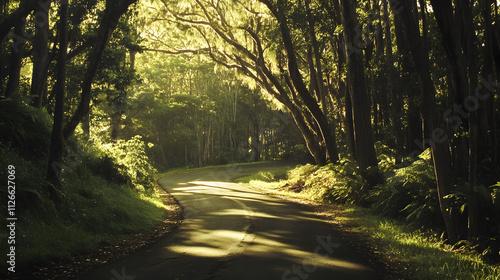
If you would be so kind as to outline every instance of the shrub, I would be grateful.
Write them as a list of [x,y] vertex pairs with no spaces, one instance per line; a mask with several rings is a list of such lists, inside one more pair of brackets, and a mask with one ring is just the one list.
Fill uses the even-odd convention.
[[98,149],[105,155],[103,161],[106,161],[106,157],[111,158],[120,174],[130,179],[132,184],[139,190],[148,189],[152,188],[153,174],[157,172],[155,168],[150,163],[145,150],[146,145],[139,135],[137,135],[128,140],[118,140],[114,142],[98,145]]
[[386,216],[394,218],[405,219],[411,224],[418,227],[430,225],[431,226],[441,226],[438,198],[436,188],[436,184],[432,162],[430,158],[430,150],[426,149],[415,162],[408,166],[395,170],[394,175],[388,178],[386,184],[379,184],[370,192],[369,199],[374,209]]
[[363,193],[366,186],[361,175],[361,173],[357,163],[345,160],[338,165],[331,164],[327,165],[328,169],[331,170],[331,180],[328,191],[326,192],[323,200],[329,202],[333,202],[345,204],[350,204],[359,203],[365,198]]
[[365,186],[358,167],[356,163],[344,159],[339,165],[330,164],[322,167],[309,164],[296,167],[288,172],[288,185],[293,187],[294,191],[300,191],[309,197],[327,202],[348,203],[357,203],[363,199],[363,190]]

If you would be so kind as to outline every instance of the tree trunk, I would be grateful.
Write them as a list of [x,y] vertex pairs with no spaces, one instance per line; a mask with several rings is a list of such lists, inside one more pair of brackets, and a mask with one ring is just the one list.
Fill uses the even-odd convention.
[[321,58],[322,58],[318,40],[317,39],[315,28],[316,23],[311,13],[310,4],[308,0],[306,2],[306,10],[307,14],[309,31],[310,41],[314,55],[315,69],[316,74],[315,77],[316,88],[318,92],[318,99],[321,103],[321,107],[325,116],[328,115],[328,109],[326,99],[327,91],[324,84],[323,79],[324,79],[322,63]]
[[387,63],[388,67],[387,73],[388,89],[392,97],[392,112],[393,128],[396,138],[396,164],[400,163],[404,155],[404,137],[402,119],[402,106],[401,97],[398,91],[394,87],[394,83],[396,70],[394,67],[394,61],[393,54],[392,45],[391,22],[388,9],[388,1],[383,1],[383,5],[385,37]]
[[24,46],[27,39],[25,37],[25,20],[21,20],[16,23],[13,39],[12,46],[11,59],[9,67],[9,77],[6,88],[5,97],[8,97],[19,91],[20,76],[20,72],[22,67],[22,61],[24,50]]
[[[309,126],[307,122],[307,117],[303,114],[307,114],[309,112],[302,112],[297,104],[292,101],[287,94],[284,89],[271,73],[267,73],[266,75],[272,82],[272,83],[276,88],[279,92],[275,92],[269,83],[264,82],[266,80],[262,80],[264,83],[263,84],[267,91],[290,110],[290,112],[306,143],[308,150],[313,157],[317,165],[324,165],[327,163],[327,159],[316,139],[314,132],[313,133],[314,129]],[[294,91],[292,85],[289,86],[290,91]]]
[[445,197],[451,193],[451,188],[452,184],[449,148],[447,141],[447,137],[436,111],[435,100],[436,91],[430,75],[429,59],[422,42],[417,23],[414,19],[412,11],[412,0],[401,0],[401,10],[394,10],[396,24],[400,24],[404,30],[404,35],[409,44],[415,67],[417,72],[422,99],[423,114],[429,125],[432,137],[431,147],[437,186],[438,195],[441,213],[447,230],[448,239],[452,244],[458,240],[457,225],[450,198]]
[[353,116],[352,113],[352,105],[351,98],[348,87],[344,84],[342,86],[345,97],[345,129],[347,146],[353,157],[355,159],[357,158],[356,153],[356,148],[354,136]]
[[[399,86],[397,90],[403,93],[406,92],[406,95],[408,107],[408,111],[407,116],[408,124],[405,143],[406,149],[406,155],[410,155],[412,157],[419,155],[424,149],[421,145],[423,142],[423,131],[422,129],[423,123],[421,115],[421,106],[419,106],[419,101],[421,98],[418,86],[418,81],[416,77],[414,79],[414,74],[416,70],[411,60],[410,47],[403,30],[402,26],[398,24],[395,24],[396,45],[397,45],[398,52],[401,58],[401,71],[400,73],[402,86]],[[402,93],[401,99],[405,96]]]
[[[54,112],[54,120],[52,130],[47,175],[47,180],[55,187],[60,187],[62,183],[63,159],[63,154],[65,146],[65,140],[63,134],[64,106],[66,79],[67,44],[68,46],[67,33],[68,11],[68,0],[62,0],[60,8],[59,37],[59,46],[57,67],[56,71],[57,79],[55,98],[56,100]],[[53,197],[59,194],[52,189],[51,196]]]
[[45,4],[40,1],[44,5],[38,4],[35,10],[35,33],[33,49],[33,68],[31,88],[30,93],[33,99],[33,105],[39,108],[43,106],[44,96],[46,92],[47,82],[49,51],[48,45],[49,25],[49,19],[48,12],[51,4],[51,0],[46,0]]
[[295,89],[314,118],[320,130],[322,138],[326,148],[327,158],[328,162],[336,162],[339,160],[335,136],[331,130],[326,117],[323,113],[320,107],[307,88],[305,84],[302,76],[298,68],[295,52],[286,17],[284,13],[285,5],[282,0],[278,0],[276,7],[266,0],[261,0],[272,12],[278,21],[282,37],[288,60],[288,70]]
[[[446,51],[451,67],[453,85],[451,95],[455,98],[452,100],[464,107],[468,112],[469,116],[468,120],[469,140],[468,156],[460,151],[457,153],[466,155],[464,160],[459,160],[458,163],[464,163],[468,161],[468,165],[459,172],[461,174],[468,174],[470,193],[469,197],[468,214],[469,221],[468,230],[468,238],[471,239],[477,235],[477,229],[478,221],[476,190],[475,191],[476,180],[477,158],[477,107],[469,111],[470,105],[466,103],[469,100],[478,100],[475,95],[475,91],[477,76],[477,71],[474,59],[475,50],[474,41],[475,36],[473,27],[472,8],[467,0],[459,0],[454,6],[450,0],[431,0],[432,7],[442,36],[442,44]],[[464,136],[458,136],[460,145],[458,149],[466,149],[467,142]]]
[[347,71],[349,90],[352,103],[353,119],[357,161],[361,169],[365,169],[371,166],[377,166],[378,162],[374,146],[374,140],[371,122],[370,109],[366,85],[362,52],[349,49],[350,47],[355,46],[356,38],[359,34],[356,34],[357,21],[355,12],[356,8],[356,1],[340,0],[341,5],[342,17],[344,28],[344,36],[347,56]]

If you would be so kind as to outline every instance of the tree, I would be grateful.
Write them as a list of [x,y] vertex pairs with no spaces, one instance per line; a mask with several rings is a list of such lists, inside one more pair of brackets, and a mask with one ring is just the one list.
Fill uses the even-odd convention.
[[422,102],[423,106],[423,116],[429,126],[431,133],[432,140],[431,147],[440,206],[442,216],[445,223],[449,240],[453,243],[457,240],[458,236],[457,229],[457,222],[454,215],[450,197],[448,196],[451,192],[452,186],[449,148],[446,135],[440,120],[437,114],[435,98],[436,90],[430,75],[429,58],[425,50],[420,33],[418,29],[418,25],[413,16],[412,0],[403,0],[400,8],[392,6],[393,12],[396,19],[396,23],[402,26],[404,30],[404,35],[409,44],[410,49],[418,76]]
[[[50,156],[47,175],[47,179],[54,184],[60,185],[54,166],[61,165],[64,148],[64,140],[68,139],[73,133],[76,127],[86,115],[88,112],[90,103],[92,82],[98,67],[102,54],[111,35],[116,26],[121,15],[126,12],[128,8],[136,0],[124,0],[120,1],[106,1],[106,6],[98,31],[97,39],[88,56],[86,70],[82,84],[82,88],[81,101],[75,113],[63,129],[62,129],[64,114],[64,87],[65,75],[64,77],[67,47],[67,41],[66,37],[62,35],[68,27],[65,23],[61,25],[60,36],[59,58],[64,62],[59,62],[57,72],[58,77],[56,91],[56,108],[54,116],[54,125],[50,150],[49,152]],[[61,14],[66,13],[67,7],[67,3],[63,3],[61,7]],[[61,23],[63,18],[61,15]]]
[[295,51],[284,11],[286,7],[282,0],[278,0],[275,6],[270,1],[265,0],[261,1],[269,8],[278,21],[283,42],[286,52],[288,60],[288,71],[294,87],[300,96],[317,123],[326,148],[327,156],[327,161],[336,162],[339,160],[336,140],[334,135],[331,131],[326,117],[319,106],[316,100],[312,96],[309,90],[306,86],[298,67]]
[[358,27],[356,17],[356,2],[341,0],[342,19],[344,27],[345,50],[347,59],[347,68],[349,89],[352,105],[354,134],[354,138],[356,149],[356,158],[361,169],[365,169],[371,166],[377,166],[378,161],[375,153],[373,133],[372,131],[370,110],[367,90],[366,85],[362,50],[357,49],[356,42],[361,34],[357,33]]
[[129,6],[138,0],[118,0],[116,1],[106,0],[106,7],[97,32],[97,37],[91,50],[87,58],[87,63],[86,70],[81,87],[81,99],[77,109],[69,121],[64,128],[64,138],[67,139],[72,135],[77,126],[88,113],[90,104],[92,83],[94,77],[97,71],[101,57],[112,33],[118,23],[119,18],[127,11]]
[[[41,107],[47,90],[47,79],[49,64],[49,48],[48,44],[49,30],[49,10],[52,0],[46,0],[45,2],[40,2],[35,9],[35,15],[37,18],[35,28],[35,33],[33,45],[33,71],[30,95],[34,98],[34,107]],[[43,3],[43,5],[39,4]]]
[[56,192],[57,188],[61,186],[62,166],[63,153],[65,145],[65,141],[63,133],[64,109],[66,78],[67,49],[68,41],[67,37],[68,29],[68,0],[62,0],[60,7],[60,16],[58,29],[59,37],[59,48],[57,58],[56,81],[55,96],[56,102],[54,112],[54,119],[51,136],[51,140],[49,156],[49,161],[47,173],[47,179],[54,187],[51,192],[52,197],[56,198],[60,194]]

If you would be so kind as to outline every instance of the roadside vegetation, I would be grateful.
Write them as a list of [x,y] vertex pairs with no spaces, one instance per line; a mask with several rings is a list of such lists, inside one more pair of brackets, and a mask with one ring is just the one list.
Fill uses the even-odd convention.
[[[399,269],[413,279],[476,279],[495,280],[500,279],[500,256],[495,234],[490,235],[489,239],[476,240],[475,242],[463,241],[450,245],[445,238],[444,227],[440,218],[439,205],[434,185],[435,181],[430,153],[427,149],[411,162],[396,166],[392,155],[379,154],[379,169],[361,172],[354,161],[344,160],[338,165],[319,166],[310,164],[270,169],[237,179],[236,181],[272,194],[329,205],[335,208],[335,220],[345,225],[351,225],[349,229],[367,236],[371,243],[381,251],[387,259],[395,261],[401,265]],[[496,200],[500,189],[498,184],[484,189],[481,206],[493,221],[500,212],[500,206]],[[464,201],[463,194],[457,193],[454,197],[459,209]],[[494,232],[495,224],[490,224],[491,232]],[[391,151],[386,147],[380,147],[379,150]]]
[[[0,118],[6,120],[0,128],[0,178],[7,178],[7,165],[15,166],[16,202],[15,215],[18,219],[16,226],[16,264],[22,266],[33,264],[39,265],[62,258],[70,258],[72,255],[94,249],[102,245],[115,243],[128,237],[135,233],[148,231],[157,225],[165,216],[166,207],[153,187],[152,173],[156,170],[149,164],[145,151],[145,145],[138,136],[129,140],[105,144],[98,138],[87,140],[75,138],[68,142],[66,156],[61,164],[61,188],[57,188],[43,179],[47,165],[47,149],[51,123],[50,119],[44,110],[33,108],[20,102],[1,100],[0,105]],[[1,203],[0,218],[5,221],[7,217],[7,204]],[[3,199],[7,197],[7,188],[1,188],[0,195]],[[6,252],[7,242],[1,242],[1,251]],[[47,188],[53,188],[57,194],[53,197]],[[2,254],[2,265],[6,264],[6,254]],[[7,234],[6,228],[2,228],[0,234]]]

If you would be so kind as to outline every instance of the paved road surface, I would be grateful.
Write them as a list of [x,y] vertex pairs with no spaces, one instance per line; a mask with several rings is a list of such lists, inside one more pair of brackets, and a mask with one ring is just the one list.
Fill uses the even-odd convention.
[[381,278],[358,257],[348,245],[344,244],[329,225],[320,221],[315,215],[299,205],[253,191],[230,181],[234,178],[276,165],[276,162],[256,165],[207,169],[164,177],[159,180],[159,184],[176,198],[184,208],[185,220],[177,230],[151,245],[138,251],[130,256],[98,268],[78,279],[102,280],[210,280],[276,280],[335,279],[342,280],[355,279],[368,280]]

